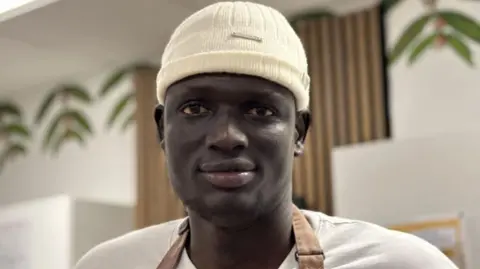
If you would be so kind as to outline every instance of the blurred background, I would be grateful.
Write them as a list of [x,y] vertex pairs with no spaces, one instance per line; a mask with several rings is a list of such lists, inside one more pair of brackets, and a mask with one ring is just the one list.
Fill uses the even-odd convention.
[[[154,82],[163,49],[174,28],[190,14],[216,0],[101,0],[1,0],[0,5],[0,244],[0,269],[68,269],[94,245],[132,230],[185,216],[183,206],[175,197],[166,176],[164,160],[156,138],[152,109],[156,102]],[[297,160],[294,173],[295,200],[301,207],[334,215],[368,221],[390,228],[413,233],[435,244],[462,268],[480,268],[480,217],[480,174],[480,1],[474,0],[287,0],[265,0],[260,2],[278,9],[287,16],[303,41],[308,54],[312,84],[311,106],[314,121],[307,142],[305,155]]]

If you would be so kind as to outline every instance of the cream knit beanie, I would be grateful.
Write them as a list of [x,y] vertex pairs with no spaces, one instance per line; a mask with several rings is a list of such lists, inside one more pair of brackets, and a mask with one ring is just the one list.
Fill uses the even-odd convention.
[[296,99],[297,110],[308,110],[310,80],[308,73],[307,58],[301,41],[285,17],[275,9],[257,3],[234,1],[236,2],[219,2],[206,7],[190,16],[177,27],[165,49],[162,59],[161,68],[157,77],[157,95],[159,103],[163,104],[166,90],[170,85],[186,77],[198,74],[222,72],[257,76],[277,83],[291,90]]

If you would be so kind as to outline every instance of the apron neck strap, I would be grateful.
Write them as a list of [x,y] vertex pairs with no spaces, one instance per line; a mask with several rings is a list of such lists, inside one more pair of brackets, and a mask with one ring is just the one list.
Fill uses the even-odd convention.
[[[299,265],[299,269],[323,269],[325,256],[317,237],[309,222],[300,210],[294,205],[293,206],[292,224],[295,238],[296,248],[295,257]],[[179,262],[189,234],[189,223],[187,218],[181,224],[178,231],[179,236],[170,248],[156,269],[176,269]]]
[[157,269],[176,269],[178,265],[189,235],[189,223],[187,217],[182,223],[179,228],[178,232],[179,236],[167,252],[160,263],[157,267]]
[[300,210],[293,204],[293,214],[292,218],[294,234],[295,238],[295,242],[297,250],[295,254],[295,257],[299,265],[299,269],[303,269],[314,268],[323,269],[325,256],[315,232],[306,218]]

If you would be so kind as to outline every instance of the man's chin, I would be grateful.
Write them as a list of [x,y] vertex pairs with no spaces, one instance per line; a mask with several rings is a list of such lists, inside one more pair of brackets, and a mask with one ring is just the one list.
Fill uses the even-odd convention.
[[203,203],[198,203],[190,207],[189,210],[194,210],[196,214],[198,214],[209,221],[215,224],[216,226],[224,228],[231,228],[240,229],[250,225],[261,213],[261,208],[258,203],[257,199],[252,199],[249,197],[240,197],[223,197],[224,199],[217,197],[209,197],[210,199],[203,200]]

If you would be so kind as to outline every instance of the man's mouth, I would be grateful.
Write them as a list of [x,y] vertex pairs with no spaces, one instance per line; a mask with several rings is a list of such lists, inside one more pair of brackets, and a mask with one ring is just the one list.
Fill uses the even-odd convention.
[[234,189],[239,188],[246,185],[254,179],[256,167],[254,163],[245,159],[237,158],[233,159],[211,162],[202,163],[199,168],[202,175],[213,185],[218,188],[225,189]]

